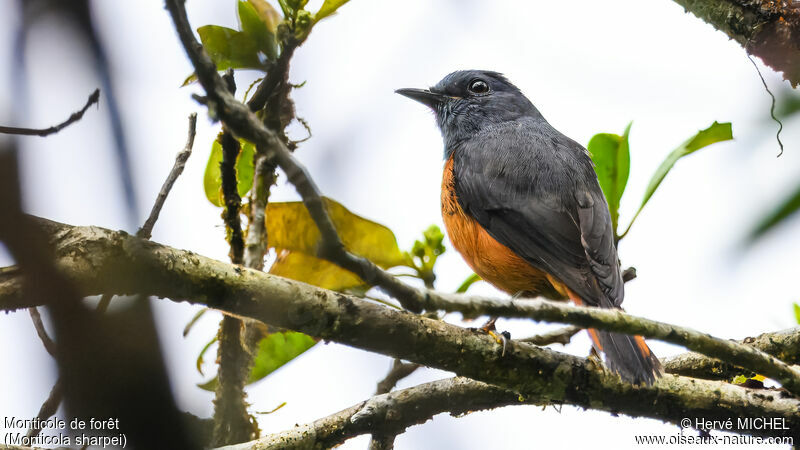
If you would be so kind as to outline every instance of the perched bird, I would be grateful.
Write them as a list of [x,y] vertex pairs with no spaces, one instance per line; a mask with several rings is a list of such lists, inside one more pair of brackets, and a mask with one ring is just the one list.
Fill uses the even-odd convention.
[[[453,72],[429,89],[400,89],[395,92],[427,105],[433,110],[444,141],[444,168],[441,197],[443,219],[452,244],[481,278],[509,294],[572,300],[575,304],[604,308],[620,308],[625,293],[608,207],[587,150],[552,127],[532,103],[501,74],[490,71],[467,70]],[[660,364],[641,337],[588,329],[595,348],[605,354],[606,364],[627,382],[651,384],[661,373]]]

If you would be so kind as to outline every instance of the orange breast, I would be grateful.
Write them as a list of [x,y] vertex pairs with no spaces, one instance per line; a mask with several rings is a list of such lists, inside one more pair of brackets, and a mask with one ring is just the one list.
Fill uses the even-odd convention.
[[443,176],[441,200],[443,220],[451,242],[467,263],[479,276],[499,289],[513,295],[521,292],[533,296],[539,295],[549,298],[565,298],[566,294],[563,285],[544,272],[532,266],[506,246],[497,241],[476,221],[462,210],[457,200],[453,170],[453,160],[452,155],[446,162]]

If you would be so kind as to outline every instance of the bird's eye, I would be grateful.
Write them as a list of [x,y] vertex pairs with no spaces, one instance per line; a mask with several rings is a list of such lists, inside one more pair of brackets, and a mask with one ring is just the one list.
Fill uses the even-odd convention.
[[468,88],[471,93],[478,94],[484,94],[488,92],[489,88],[488,84],[484,81],[480,79],[477,79],[470,82]]

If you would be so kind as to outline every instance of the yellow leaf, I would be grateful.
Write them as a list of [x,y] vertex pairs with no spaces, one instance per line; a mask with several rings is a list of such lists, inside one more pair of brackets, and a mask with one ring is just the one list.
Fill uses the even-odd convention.
[[[350,252],[366,258],[378,265],[387,268],[406,263],[406,255],[399,250],[396,239],[392,231],[384,226],[356,215],[334,200],[327,198],[323,198],[329,214],[345,246]],[[270,247],[277,249],[303,253],[307,255],[316,256],[320,238],[320,233],[302,202],[269,203],[266,215],[266,225]]]
[[329,262],[304,253],[283,251],[270,269],[268,273],[303,282],[326,289],[339,291],[365,285],[363,281],[356,275]]

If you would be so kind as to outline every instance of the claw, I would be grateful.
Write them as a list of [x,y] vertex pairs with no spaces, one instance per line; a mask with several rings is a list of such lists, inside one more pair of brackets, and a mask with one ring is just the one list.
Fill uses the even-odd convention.
[[479,330],[489,335],[494,339],[496,343],[502,345],[502,351],[501,356],[505,356],[507,346],[510,339],[510,334],[507,330],[500,333],[498,333],[495,327],[496,317],[493,317]]

